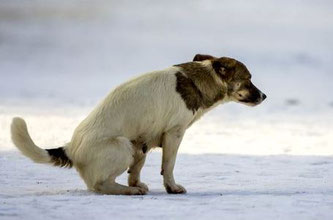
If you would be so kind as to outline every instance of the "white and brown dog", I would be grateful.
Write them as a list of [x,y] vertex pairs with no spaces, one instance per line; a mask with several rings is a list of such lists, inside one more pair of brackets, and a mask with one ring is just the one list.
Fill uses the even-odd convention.
[[[71,141],[66,146],[55,149],[49,149],[45,150],[36,146],[30,137],[25,121],[20,118],[14,118],[11,126],[12,140],[19,150],[26,156],[38,163],[49,163],[59,166],[75,167],[90,190],[105,194],[114,194],[139,195],[147,193],[148,187],[140,181],[140,172],[144,164],[147,152],[154,147],[161,147],[163,152],[161,173],[164,178],[164,185],[168,193],[186,193],[185,188],[175,182],[173,174],[178,148],[181,142],[186,129],[202,116],[206,112],[221,103],[233,101],[253,106],[262,102],[267,97],[251,83],[251,76],[245,65],[234,59],[225,57],[219,58],[207,55],[195,55],[193,62],[176,65],[166,69],[145,74],[121,85],[112,91],[79,125],[75,130]],[[118,184],[115,180],[120,175],[128,169],[128,186]]]

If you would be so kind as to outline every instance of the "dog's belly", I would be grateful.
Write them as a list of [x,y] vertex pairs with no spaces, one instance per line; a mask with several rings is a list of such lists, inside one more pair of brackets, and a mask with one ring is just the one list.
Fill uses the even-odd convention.
[[125,117],[123,125],[132,125],[130,126],[122,126],[121,134],[126,137],[138,148],[142,148],[144,144],[148,149],[158,147],[162,147],[163,138],[166,133],[175,128],[179,128],[186,129],[191,122],[196,118],[191,111],[185,109],[184,112],[176,112],[172,114],[166,116],[158,115],[152,111],[150,114],[143,115],[139,120],[135,118]]
[[151,149],[157,147],[162,147],[163,134],[160,134],[153,137],[151,136],[140,135],[137,137],[131,140],[132,143],[135,150],[141,152],[145,154],[147,152]]
[[130,136],[126,136],[131,140],[133,140],[139,143],[149,145],[149,147],[152,147],[161,146],[162,142],[163,135],[168,129],[161,125],[157,126],[153,124],[148,124],[148,126],[142,126],[139,125],[135,126],[134,123],[132,128],[128,134]]

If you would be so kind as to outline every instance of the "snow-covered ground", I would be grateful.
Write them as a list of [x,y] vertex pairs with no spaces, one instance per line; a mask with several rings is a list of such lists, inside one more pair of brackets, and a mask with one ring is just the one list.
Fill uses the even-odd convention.
[[[263,0],[245,1],[235,0],[175,1],[130,1],[28,0],[0,1],[0,219],[156,219],[218,219],[333,219],[333,99],[331,93],[333,85],[333,2],[328,0],[311,1]],[[151,188],[147,196],[102,196],[87,191],[84,184],[74,170],[61,169],[33,163],[18,152],[10,141],[9,128],[12,116],[21,116],[26,119],[32,136],[38,145],[46,148],[59,146],[70,140],[73,129],[110,90],[120,83],[140,73],[167,67],[173,64],[190,61],[196,53],[206,53],[218,56],[231,56],[243,61],[252,73],[254,83],[269,96],[261,106],[251,108],[237,104],[227,104],[212,111],[189,129],[180,148],[175,171],[177,181],[188,189],[187,195],[169,195],[165,193],[159,173],[161,153],[157,150],[150,154],[143,172],[143,180]],[[122,175],[119,182],[126,183],[126,175]]]
[[[266,156],[232,155],[210,154],[195,155],[181,154],[178,158],[175,175],[180,183],[187,187],[188,193],[184,195],[167,195],[161,185],[162,179],[159,174],[160,162],[160,156],[157,152],[151,154],[143,171],[143,179],[150,188],[150,194],[143,196],[111,196],[99,195],[86,191],[83,183],[74,170],[65,170],[34,164],[16,153],[1,154],[0,161],[1,170],[0,219],[134,219],[138,218],[147,219],[294,219],[332,219],[333,195],[333,168],[332,157],[312,156],[290,156],[286,155]],[[125,177],[122,175],[121,182],[125,183]]]

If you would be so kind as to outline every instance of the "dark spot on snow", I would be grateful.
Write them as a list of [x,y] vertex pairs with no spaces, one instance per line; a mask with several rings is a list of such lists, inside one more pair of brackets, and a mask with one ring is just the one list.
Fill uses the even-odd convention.
[[326,161],[321,161],[317,162],[311,163],[311,165],[316,165],[314,166],[323,165],[332,164],[330,162]]
[[300,103],[301,102],[297,99],[289,98],[291,99],[288,99],[285,101],[286,105],[293,106],[299,105]]
[[313,56],[308,55],[310,54],[303,53],[299,53],[294,56],[295,61],[300,64],[305,65],[313,66],[315,65],[319,65],[320,63],[320,61]]

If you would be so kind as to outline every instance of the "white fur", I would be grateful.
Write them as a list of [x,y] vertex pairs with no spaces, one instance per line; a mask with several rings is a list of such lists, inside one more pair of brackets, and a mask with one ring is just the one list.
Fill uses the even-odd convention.
[[17,118],[14,118],[12,122],[11,129],[12,140],[13,142],[24,155],[32,159],[34,162],[39,163],[50,163],[51,159],[47,152],[44,150],[35,145],[30,136],[27,129],[27,126],[24,120],[20,118],[16,117]]

